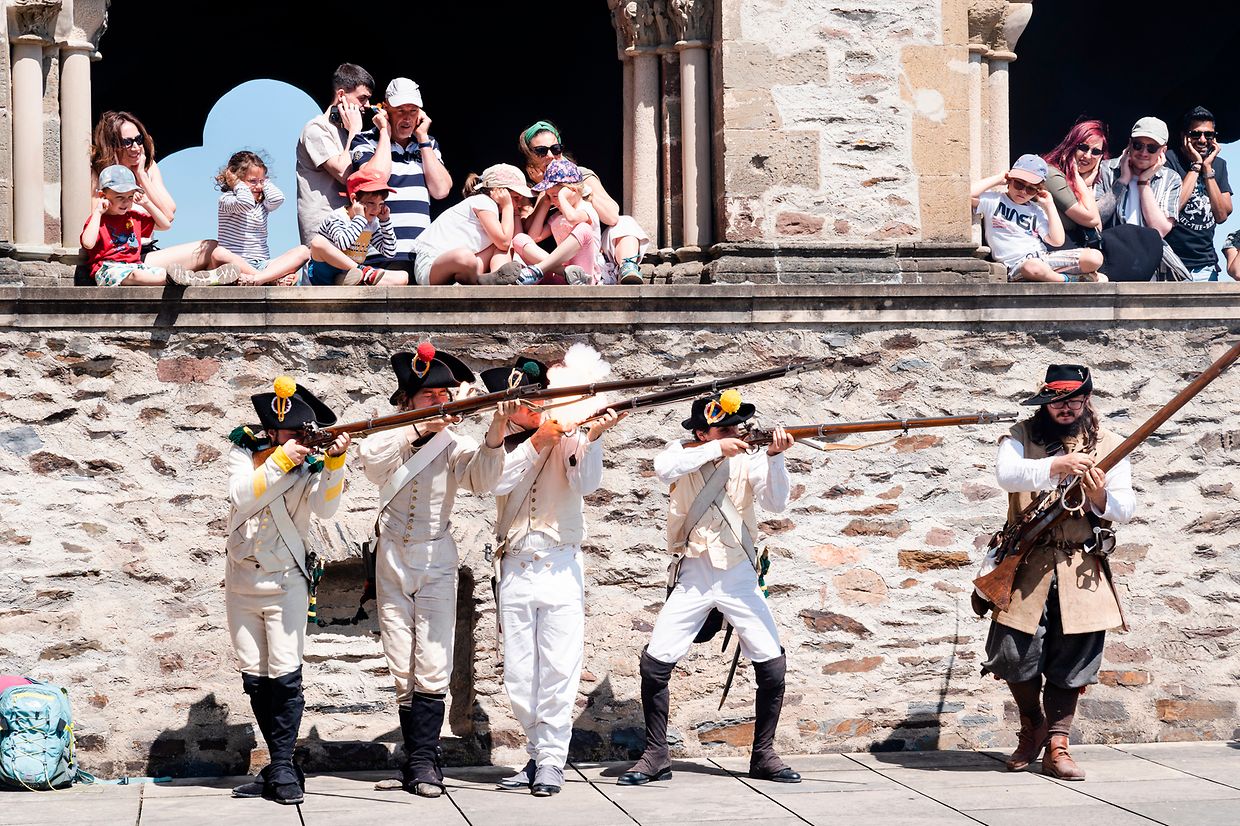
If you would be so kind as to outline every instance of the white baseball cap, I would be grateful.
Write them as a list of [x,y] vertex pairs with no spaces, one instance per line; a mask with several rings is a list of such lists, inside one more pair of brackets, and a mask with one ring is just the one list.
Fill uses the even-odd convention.
[[388,85],[385,92],[385,101],[389,106],[396,107],[412,104],[422,108],[423,102],[418,84],[407,78],[394,78]]

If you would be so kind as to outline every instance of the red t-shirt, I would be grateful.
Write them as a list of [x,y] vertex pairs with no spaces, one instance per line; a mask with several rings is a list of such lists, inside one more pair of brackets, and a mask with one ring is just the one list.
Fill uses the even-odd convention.
[[90,271],[93,277],[103,262],[136,263],[141,262],[141,239],[150,235],[154,229],[154,221],[150,216],[136,211],[132,211],[119,215],[105,214],[101,216],[98,242],[89,252]]

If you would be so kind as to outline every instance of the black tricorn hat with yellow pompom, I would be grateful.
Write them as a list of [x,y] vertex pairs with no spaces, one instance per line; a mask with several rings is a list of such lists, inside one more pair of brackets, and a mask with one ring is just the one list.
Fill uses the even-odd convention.
[[279,429],[295,430],[307,425],[330,426],[338,420],[336,414],[312,393],[289,376],[277,376],[273,383],[273,392],[254,394],[251,399],[262,428],[269,432]]
[[682,422],[682,427],[689,431],[706,430],[712,427],[729,427],[740,424],[752,418],[756,410],[752,403],[743,403],[740,392],[733,388],[718,394],[697,399],[693,403],[690,417]]

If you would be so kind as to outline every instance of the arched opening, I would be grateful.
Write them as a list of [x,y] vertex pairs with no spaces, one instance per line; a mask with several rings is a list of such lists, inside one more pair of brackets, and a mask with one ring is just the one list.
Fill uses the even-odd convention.
[[[110,109],[131,110],[151,131],[159,158],[202,144],[206,114],[223,95],[246,81],[269,77],[307,92],[321,111],[329,99],[331,73],[345,61],[361,64],[376,78],[378,100],[391,77],[406,76],[421,84],[426,108],[458,192],[432,206],[435,212],[459,199],[459,187],[468,173],[497,162],[522,163],[516,142],[518,132],[539,118],[550,119],[562,129],[569,152],[594,169],[617,197],[622,190],[622,65],[618,59],[611,13],[602,0],[554,5],[486,4],[380,5],[355,14],[342,7],[340,17],[291,6],[230,0],[183,6],[175,25],[154,23],[166,17],[166,7],[149,0],[132,0],[111,5],[107,30],[99,47],[104,58],[92,66],[93,118]],[[172,192],[179,201],[208,199],[213,217],[215,194],[206,175],[195,178],[193,190]],[[283,174],[277,181],[291,199],[296,181]],[[217,170],[227,159],[227,150],[212,162]]]

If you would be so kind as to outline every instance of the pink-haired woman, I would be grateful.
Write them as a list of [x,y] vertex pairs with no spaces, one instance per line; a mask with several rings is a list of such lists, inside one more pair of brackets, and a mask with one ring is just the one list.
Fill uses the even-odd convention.
[[1086,246],[1091,234],[1096,238],[1102,222],[1094,191],[1102,160],[1109,157],[1106,128],[1100,120],[1083,120],[1074,125],[1062,141],[1045,156],[1049,173],[1044,185],[1051,195],[1064,227],[1069,247]]

